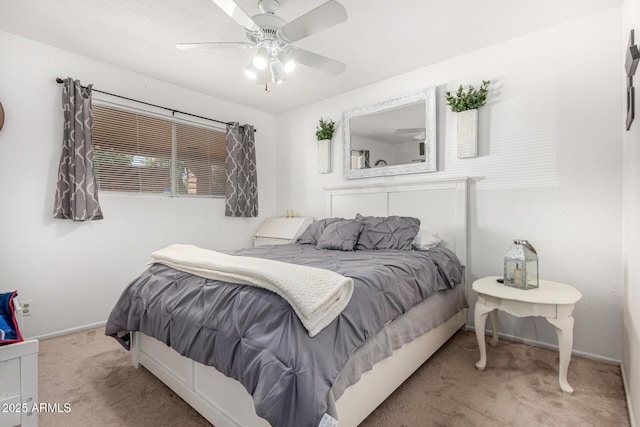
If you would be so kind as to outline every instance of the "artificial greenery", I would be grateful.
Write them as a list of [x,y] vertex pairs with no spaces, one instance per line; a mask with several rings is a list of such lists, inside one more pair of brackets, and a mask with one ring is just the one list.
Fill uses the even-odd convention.
[[318,141],[325,140],[331,140],[335,129],[335,123],[333,120],[329,119],[325,121],[322,117],[319,121],[318,126],[316,130],[316,137]]
[[473,86],[469,85],[467,91],[464,92],[463,85],[460,85],[457,92],[453,95],[448,90],[446,93],[446,99],[448,104],[453,112],[460,112],[479,108],[486,104],[486,100],[490,81],[483,80],[480,88],[476,90]]

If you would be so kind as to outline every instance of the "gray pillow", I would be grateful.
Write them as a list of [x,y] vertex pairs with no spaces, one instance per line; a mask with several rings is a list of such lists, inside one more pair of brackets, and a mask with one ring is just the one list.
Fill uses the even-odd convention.
[[324,218],[326,219],[317,220],[313,221],[307,228],[299,237],[297,240],[297,243],[304,244],[308,244],[317,245],[319,239],[327,225],[335,222],[344,220],[344,218]]
[[362,222],[357,220],[350,220],[346,219],[334,222],[326,226],[318,241],[316,248],[319,249],[328,249],[346,251],[353,251],[363,226]]
[[368,250],[391,249],[412,250],[412,243],[418,232],[420,227],[420,220],[412,217],[391,216],[385,217],[367,217],[357,214],[355,219],[363,221],[363,227],[354,250]]

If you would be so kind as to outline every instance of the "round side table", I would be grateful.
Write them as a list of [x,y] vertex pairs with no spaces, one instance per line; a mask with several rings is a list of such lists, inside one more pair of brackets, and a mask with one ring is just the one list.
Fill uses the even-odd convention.
[[540,279],[538,288],[525,290],[507,286],[496,281],[501,276],[492,276],[475,280],[471,287],[478,295],[478,301],[476,302],[474,316],[476,336],[480,352],[480,359],[475,365],[478,370],[484,370],[486,363],[485,328],[487,315],[491,316],[493,335],[490,343],[495,346],[498,342],[497,310],[501,310],[518,317],[535,316],[543,317],[556,328],[559,346],[559,383],[563,392],[572,393],[573,389],[567,381],[567,373],[572,350],[574,318],[571,316],[576,304],[581,298],[581,293],[570,285]]

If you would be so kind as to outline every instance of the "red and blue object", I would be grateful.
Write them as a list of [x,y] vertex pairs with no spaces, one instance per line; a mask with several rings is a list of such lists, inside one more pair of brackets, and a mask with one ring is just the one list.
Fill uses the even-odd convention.
[[9,344],[24,341],[19,330],[15,314],[14,299],[18,294],[16,290],[12,292],[4,293],[0,293],[0,345]]

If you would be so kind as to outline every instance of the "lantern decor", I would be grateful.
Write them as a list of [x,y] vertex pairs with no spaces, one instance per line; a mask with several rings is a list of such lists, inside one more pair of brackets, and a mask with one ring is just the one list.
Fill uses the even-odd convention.
[[526,240],[514,240],[514,244],[512,245],[504,258],[504,284],[508,286],[515,287],[521,289],[533,289],[539,287],[538,272],[538,257],[535,248]]

